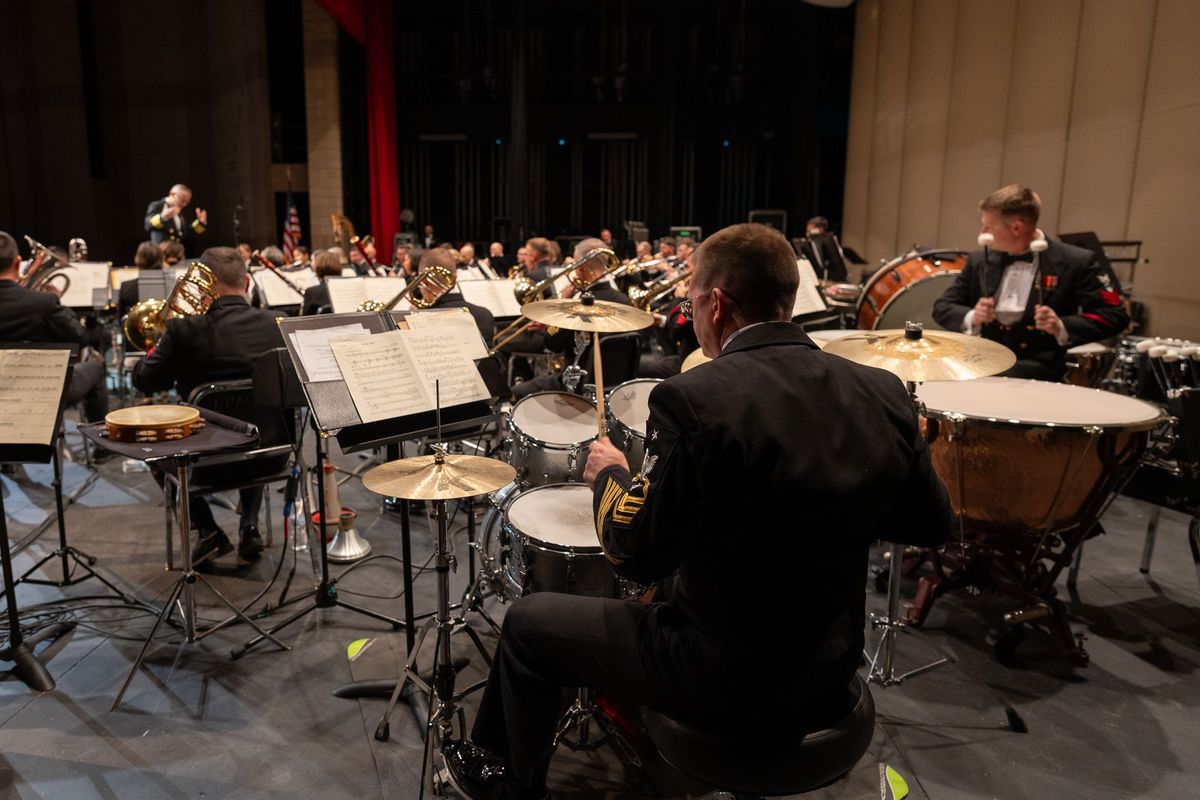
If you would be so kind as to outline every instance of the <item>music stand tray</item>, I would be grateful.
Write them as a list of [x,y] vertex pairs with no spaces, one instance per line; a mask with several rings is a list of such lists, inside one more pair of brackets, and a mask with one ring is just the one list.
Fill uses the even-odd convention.
[[239,619],[285,650],[289,647],[265,631],[193,568],[190,540],[189,480],[192,469],[199,464],[210,466],[250,459],[257,455],[258,431],[254,425],[207,409],[198,408],[205,426],[185,439],[148,443],[115,442],[107,439],[105,423],[81,425],[80,432],[95,445],[159,468],[177,487],[179,510],[178,517],[183,568],[109,710],[117,708],[141,665],[159,627],[178,605],[182,618],[186,644],[194,643],[223,626],[224,621],[200,632],[196,628],[194,589],[197,584],[204,586]]

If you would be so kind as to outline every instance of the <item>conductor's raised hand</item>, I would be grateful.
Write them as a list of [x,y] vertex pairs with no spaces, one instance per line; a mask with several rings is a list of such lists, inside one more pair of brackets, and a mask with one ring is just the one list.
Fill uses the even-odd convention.
[[595,482],[600,472],[612,466],[620,466],[628,470],[628,462],[623,452],[613,445],[608,438],[604,437],[591,444],[584,472],[584,479],[589,487],[594,489]]
[[197,208],[195,212],[196,217],[199,222],[203,225],[207,225],[207,213],[205,209]]

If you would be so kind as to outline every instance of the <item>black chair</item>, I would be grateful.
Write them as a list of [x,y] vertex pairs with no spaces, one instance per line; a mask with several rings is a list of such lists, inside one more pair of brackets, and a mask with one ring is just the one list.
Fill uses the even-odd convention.
[[[606,390],[637,377],[641,355],[641,338],[638,332],[604,335],[601,342],[601,359],[604,383]],[[579,365],[591,373],[592,369],[592,347],[590,340],[578,361]]]
[[[287,408],[256,404],[254,382],[250,379],[211,382],[197,387],[190,393],[187,401],[195,406],[211,410],[254,424],[259,429],[260,445],[235,461],[222,460],[221,464],[206,466],[201,461],[192,472],[189,490],[196,494],[216,494],[286,481],[291,477],[291,462],[297,437],[294,412]],[[169,513],[166,535],[168,568],[173,568],[173,544]],[[266,504],[266,523],[268,544],[273,538],[269,500]],[[165,486],[167,492],[174,489],[169,481]],[[172,507],[173,499],[168,497],[168,508]]]
[[644,710],[643,719],[649,737],[665,760],[681,771],[721,791],[758,797],[800,794],[825,786],[849,772],[867,751],[874,735],[875,711],[873,700],[866,682],[856,674],[848,689],[850,712],[823,729],[798,732],[754,735],[743,727],[717,729],[686,724],[655,711]]

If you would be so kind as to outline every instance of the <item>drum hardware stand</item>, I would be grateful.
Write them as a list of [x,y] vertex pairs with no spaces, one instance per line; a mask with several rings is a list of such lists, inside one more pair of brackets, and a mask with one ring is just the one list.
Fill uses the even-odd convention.
[[[231,658],[237,660],[266,637],[279,643],[274,637],[276,633],[317,609],[340,607],[391,625],[395,632],[407,627],[402,621],[343,600],[338,596],[336,584],[330,580],[327,547],[322,529],[319,533],[320,578],[316,589],[292,599],[296,601],[311,597],[311,603],[283,620],[268,631],[259,630],[259,634],[230,652]],[[319,431],[315,441],[316,460],[315,467],[318,482],[317,497],[318,510],[324,527],[328,511],[325,506],[324,442],[327,437],[326,433]],[[306,526],[310,524],[311,516],[306,508]],[[403,556],[407,564],[410,555],[406,547]],[[407,531],[403,542],[408,543]],[[403,519],[407,522],[407,514]]]
[[190,506],[188,482],[191,467],[184,459],[177,459],[175,464],[179,510],[179,524],[183,569],[146,638],[110,709],[115,711],[140,667],[160,625],[169,617],[177,605],[183,621],[185,644],[194,644],[225,625],[221,622],[198,633],[196,627],[196,616],[194,590],[197,583],[206,587],[239,619],[247,623],[259,633],[258,639],[267,638],[285,651],[291,648],[258,625],[255,621],[233,603],[202,575],[194,571],[190,541]]
[[[602,708],[593,702],[592,690],[580,687],[572,704],[561,717],[551,746],[557,747],[561,744],[574,752],[586,751],[607,744],[611,745],[617,753],[637,769],[641,769],[643,765],[641,759],[633,745],[629,742],[627,736]],[[592,740],[590,734],[590,726],[593,720],[601,730],[600,738]],[[567,738],[568,732],[573,728],[578,730],[577,743]]]

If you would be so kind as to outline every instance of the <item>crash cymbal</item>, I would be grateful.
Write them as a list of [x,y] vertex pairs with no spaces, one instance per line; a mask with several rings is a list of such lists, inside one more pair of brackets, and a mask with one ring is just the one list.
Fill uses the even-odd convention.
[[681,366],[681,372],[686,372],[694,368],[712,360],[703,354],[701,349],[697,348],[684,359]]
[[826,343],[823,348],[824,352],[838,355],[858,363],[887,370],[907,382],[946,381],[969,380],[1001,373],[1015,364],[1016,355],[1005,346],[980,337],[945,331],[923,331],[915,338],[904,330],[895,329],[860,332]]
[[379,465],[364,473],[363,486],[370,491],[381,495],[416,500],[443,500],[470,497],[494,491],[513,481],[516,475],[515,469],[506,463],[493,459],[468,455],[446,454],[443,463],[438,464],[434,455],[412,457]]
[[640,330],[653,324],[653,316],[649,313],[633,307],[601,300],[587,301],[578,297],[562,299],[541,300],[525,304],[521,309],[523,315],[533,321],[567,330],[608,333]]

